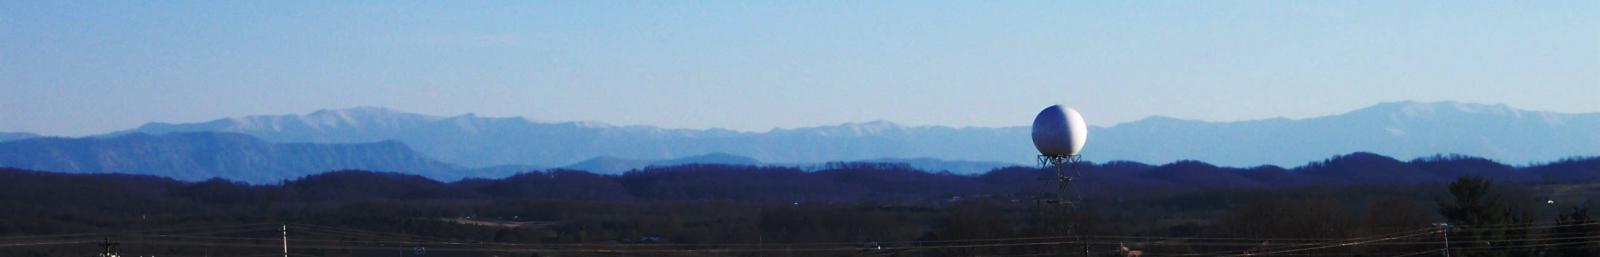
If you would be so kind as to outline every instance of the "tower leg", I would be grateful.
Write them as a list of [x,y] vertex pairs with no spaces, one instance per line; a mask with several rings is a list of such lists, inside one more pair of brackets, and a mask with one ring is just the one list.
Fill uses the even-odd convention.
[[[1055,204],[1060,210],[1069,211],[1074,215],[1083,216],[1077,202],[1067,200],[1066,196],[1068,193],[1071,183],[1075,178],[1069,174],[1077,174],[1078,164],[1080,157],[1076,155],[1066,156],[1054,156],[1040,155],[1039,160],[1041,165],[1048,165],[1052,166],[1057,182],[1057,187],[1055,200]],[[1080,243],[1083,257],[1090,257],[1090,248],[1085,235],[1084,229],[1080,228],[1076,222],[1069,222],[1067,229],[1075,236]],[[1077,196],[1075,200],[1081,200],[1081,196]]]

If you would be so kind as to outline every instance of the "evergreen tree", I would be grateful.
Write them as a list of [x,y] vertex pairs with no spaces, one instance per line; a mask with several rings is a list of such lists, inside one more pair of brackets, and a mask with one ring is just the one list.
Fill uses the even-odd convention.
[[1449,191],[1454,197],[1453,201],[1440,201],[1440,213],[1459,229],[1461,233],[1451,233],[1451,241],[1460,242],[1459,246],[1469,248],[1489,248],[1484,250],[1462,251],[1464,256],[1480,256],[1499,257],[1510,256],[1504,247],[1508,237],[1508,227],[1513,224],[1509,210],[1503,199],[1502,195],[1494,191],[1492,182],[1482,177],[1464,176],[1449,185]]

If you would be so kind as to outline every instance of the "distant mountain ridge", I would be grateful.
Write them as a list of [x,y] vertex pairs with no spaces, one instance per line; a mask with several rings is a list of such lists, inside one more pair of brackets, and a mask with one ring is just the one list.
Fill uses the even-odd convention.
[[581,162],[561,167],[565,169],[579,170],[602,174],[620,174],[632,170],[636,170],[654,166],[673,166],[689,164],[710,164],[733,165],[758,165],[762,163],[749,157],[731,155],[723,153],[711,153],[704,155],[666,160],[638,160],[604,156],[593,158]]
[[[1028,164],[1034,155],[1027,126],[993,128],[925,126],[909,127],[883,121],[755,132],[742,132],[723,129],[667,129],[645,126],[615,126],[586,122],[547,123],[530,121],[519,117],[495,118],[466,115],[442,117],[400,112],[381,108],[365,107],[319,111],[304,115],[250,116],[184,124],[154,123],[111,135],[137,132],[154,134],[205,131],[243,133],[274,142],[350,143],[398,140],[438,160],[468,167],[519,165],[559,167],[603,156],[634,160],[664,160],[719,153],[750,157],[766,163],[820,163],[832,161],[895,158],[926,158]],[[1230,122],[1209,122],[1156,117],[1105,127],[1092,127],[1084,158],[1091,160],[1126,160],[1153,163],[1193,160],[1228,166],[1272,165],[1292,166],[1343,153],[1367,151],[1405,159],[1442,154],[1466,154],[1512,163],[1555,160],[1566,157],[1600,155],[1600,113],[1569,114],[1520,110],[1505,106],[1447,102],[1394,102],[1384,103],[1342,114],[1304,119],[1272,119]]]
[[[996,173],[1037,172],[1037,167],[988,162],[948,161],[930,158],[865,160],[819,164],[790,164],[764,163],[752,158],[722,153],[655,161],[600,157],[555,169],[513,165],[482,168],[463,168],[433,160],[396,141],[339,144],[271,143],[244,134],[201,132],[154,135],[138,133],[106,138],[34,138],[0,143],[0,167],[75,173],[117,173],[153,175],[191,181],[219,178],[261,184],[277,182],[329,171],[348,169],[386,171],[417,175],[440,181],[454,181],[464,178],[501,178],[525,173],[558,170],[578,170],[605,175],[618,175],[638,171],[675,170],[701,166],[724,170],[766,170],[781,169],[816,172],[867,167],[874,169],[914,170],[974,176],[990,176]],[[1520,167],[1469,156],[1436,156],[1404,161],[1373,153],[1355,152],[1292,168],[1267,165],[1245,168],[1222,167],[1199,161],[1178,161],[1156,166],[1135,162],[1086,163],[1080,166],[1083,178],[1119,185],[1170,187],[1269,187],[1285,185],[1388,183],[1434,183],[1465,175],[1482,176],[1506,181],[1579,180],[1600,178],[1600,157],[1576,158]]]
[[205,122],[177,124],[155,122],[145,124],[137,128],[103,135],[98,137],[111,137],[134,133],[141,133],[157,135],[171,133],[196,132],[222,132],[248,134],[268,141],[279,142],[348,143],[360,143],[393,140],[406,130],[414,128],[426,123],[436,122],[445,118],[419,114],[405,113],[377,107],[357,107],[348,109],[328,110],[320,110],[304,115],[261,115],[220,119]]
[[[464,178],[498,178],[546,169],[537,166],[509,165],[478,168],[464,168],[435,160],[414,151],[404,144],[393,140],[370,143],[315,144],[311,143],[272,143],[244,134],[212,132],[177,132],[160,135],[134,133],[115,136],[80,138],[32,138],[0,143],[0,167],[6,167],[74,173],[119,173],[152,175],[192,181],[214,178],[242,181],[257,184],[272,183],[327,171],[351,169],[395,172],[419,175],[442,181],[452,181]],[[649,168],[699,164],[786,167],[815,170],[818,164],[777,164],[763,163],[752,158],[720,153],[665,160],[636,160],[602,156],[560,168],[586,171],[598,174],[617,174]],[[966,174],[976,174],[1007,165],[998,163],[964,162],[948,162],[935,159],[905,160],[912,167],[933,171],[948,170],[953,167]],[[861,162],[901,162],[897,160],[870,160]]]
[[22,132],[0,132],[0,142],[10,141],[33,138],[42,137],[39,135],[30,133]]
[[915,169],[932,172],[950,172],[956,174],[975,175],[995,169],[1018,165],[1009,163],[973,161],[953,161],[930,158],[888,158],[864,160],[856,160],[821,163],[770,163],[762,162],[753,158],[717,152],[703,155],[675,159],[661,160],[646,160],[628,159],[606,156],[597,157],[560,168],[565,169],[579,170],[602,174],[621,174],[629,171],[645,169],[651,167],[666,167],[693,164],[706,164],[752,166],[785,167],[811,171],[826,169],[830,164],[856,164],[883,163],[902,164]]
[[[951,196],[1018,196],[1048,194],[1056,189],[1054,181],[1038,179],[1049,171],[1033,167],[1009,167],[974,176],[924,172],[907,169],[902,165],[836,165],[818,171],[804,171],[796,168],[731,165],[698,165],[653,167],[637,172],[609,176],[560,169],[523,173],[504,178],[463,180],[448,182],[410,174],[353,170],[320,172],[286,181],[280,186],[255,186],[269,191],[240,190],[246,186],[225,181],[183,182],[152,176],[117,174],[74,175],[0,167],[0,189],[17,192],[46,191],[105,192],[88,188],[124,189],[171,188],[177,193],[197,196],[198,200],[226,202],[250,199],[300,200],[310,202],[445,199],[509,200],[696,201],[789,201],[824,202],[875,200],[909,201],[952,200]],[[1318,187],[1427,186],[1440,187],[1462,176],[1484,176],[1500,183],[1568,184],[1600,182],[1600,158],[1579,158],[1515,167],[1479,158],[1460,156],[1440,156],[1404,161],[1370,153],[1351,153],[1292,168],[1265,166],[1250,168],[1220,167],[1196,161],[1182,161],[1156,166],[1130,162],[1086,163],[1080,166],[1074,186],[1087,199],[1121,199],[1125,196],[1149,193],[1167,194],[1209,189],[1254,189],[1300,187]],[[1597,188],[1590,186],[1556,186],[1544,191],[1536,197],[1564,202],[1581,202],[1590,198]]]
[[34,138],[0,143],[0,167],[8,167],[76,173],[110,173],[147,174],[193,181],[217,177],[255,183],[270,183],[333,170],[356,169],[405,172],[440,179],[459,179],[458,168],[452,165],[436,161],[413,151],[398,141],[345,144],[271,143],[243,134],[198,132],[194,133],[174,133],[162,135],[132,134],[106,138]]
[[1483,157],[1509,163],[1527,163],[1571,157],[1600,155],[1600,113],[1569,114],[1520,110],[1503,105],[1489,105],[1448,102],[1427,103],[1397,102],[1380,104],[1343,114],[1295,120],[1273,119],[1232,122],[1208,122],[1156,117],[1092,131],[1090,139],[1096,154],[1115,156],[1117,160],[1154,161],[1191,159],[1232,166],[1243,166],[1263,163],[1284,166],[1301,164],[1320,157],[1352,152],[1371,152],[1403,159],[1408,159],[1443,154],[1460,154]]

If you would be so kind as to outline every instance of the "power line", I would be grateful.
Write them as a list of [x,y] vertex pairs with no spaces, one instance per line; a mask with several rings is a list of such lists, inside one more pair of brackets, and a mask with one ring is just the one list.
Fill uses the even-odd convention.
[[[122,233],[131,244],[253,248],[282,247],[261,242],[271,236],[263,233],[252,236],[224,236],[228,234],[246,234],[294,228],[306,237],[281,239],[286,243],[294,243],[297,249],[364,250],[402,250],[414,245],[430,245],[430,250],[470,252],[548,252],[579,253],[601,256],[631,255],[721,255],[760,252],[863,252],[858,242],[824,242],[780,244],[783,248],[744,244],[652,244],[627,245],[607,244],[544,244],[477,242],[426,236],[379,232],[301,224],[274,225],[270,224],[249,224],[243,225],[176,228],[166,229],[12,237],[12,242],[0,243],[0,247],[21,247],[93,243],[97,240],[71,238]],[[886,247],[883,253],[954,249],[1010,248],[1012,253],[1051,250],[1036,248],[1028,250],[1031,246],[1094,245],[1113,245],[1125,242],[1118,239],[1155,239],[1181,241],[1172,245],[1198,246],[1245,247],[1262,245],[1251,240],[1278,242],[1305,242],[1252,250],[1213,253],[1209,255],[1244,255],[1293,253],[1297,255],[1317,255],[1306,251],[1344,247],[1433,245],[1439,241],[1398,241],[1434,233],[1435,228],[1424,228],[1381,235],[1343,238],[1318,242],[1306,242],[1308,238],[1236,237],[1184,237],[1087,235],[1081,240],[1069,240],[1070,236],[1040,237],[1020,237],[944,240],[902,241],[881,243],[907,245]],[[1509,247],[1547,247],[1600,242],[1600,236],[1587,235],[1583,232],[1543,232],[1523,234],[1526,238],[1493,240],[1471,240],[1459,241],[1465,246],[1451,249],[1505,249]],[[1600,222],[1567,224],[1513,224],[1493,226],[1481,226],[1474,229],[1501,228],[1515,230],[1529,230],[1594,225]],[[1504,244],[1501,248],[1469,246],[1481,242]],[[1508,245],[1516,242],[1536,242],[1528,245]],[[1582,240],[1577,242],[1550,242],[1548,241]]]

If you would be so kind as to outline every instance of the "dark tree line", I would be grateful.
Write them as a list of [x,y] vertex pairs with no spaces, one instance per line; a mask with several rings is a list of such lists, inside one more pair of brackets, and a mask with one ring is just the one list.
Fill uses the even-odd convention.
[[[1519,168],[1464,158],[1435,158],[1404,162],[1358,154],[1293,169],[1266,167],[1233,170],[1190,161],[1160,166],[1125,163],[1085,164],[1073,208],[1041,204],[1039,200],[1053,197],[1055,186],[1036,168],[1006,168],[975,176],[924,172],[893,164],[837,164],[816,172],[777,167],[698,165],[651,168],[613,176],[566,170],[530,172],[506,178],[441,182],[407,174],[361,171],[335,171],[269,185],[253,185],[223,180],[188,182],[157,177],[109,174],[68,174],[0,168],[0,237],[258,223],[293,223],[483,242],[535,244],[700,245],[705,244],[758,244],[784,248],[808,242],[849,242],[866,254],[892,252],[894,248],[923,247],[926,256],[1000,255],[1079,250],[1072,245],[1018,245],[938,248],[945,242],[992,238],[1027,238],[1096,235],[1091,248],[1098,255],[1110,255],[1122,244],[1155,255],[1257,251],[1334,238],[1361,238],[1431,229],[1433,222],[1454,224],[1449,236],[1458,252],[1472,256],[1594,256],[1600,231],[1588,209],[1600,191],[1591,178],[1600,174],[1596,159],[1577,159]],[[1308,251],[1318,255],[1384,256],[1438,249],[1443,236],[1429,234],[1376,244]],[[47,256],[88,255],[82,246],[0,248],[0,256]],[[197,252],[189,248],[130,244],[127,251],[161,252],[165,256],[200,255],[225,251]],[[1371,170],[1416,173],[1388,182]],[[365,257],[359,252],[325,251],[306,254]]]
[[[1571,209],[1562,209],[1558,206],[1549,206],[1556,216],[1553,226],[1540,226],[1538,199],[1512,190],[1499,190],[1491,180],[1481,177],[1463,177],[1448,186],[1453,200],[1440,201],[1439,213],[1455,227],[1451,231],[1460,231],[1450,236],[1464,248],[1460,253],[1471,256],[1594,256],[1600,253],[1600,223],[1595,223],[1587,207],[1594,203],[1593,198],[1587,199],[1577,205],[1566,205]],[[1554,200],[1545,200],[1546,205],[1556,205]]]

